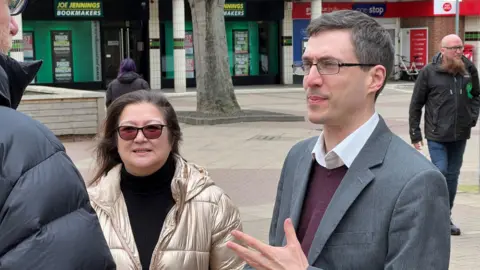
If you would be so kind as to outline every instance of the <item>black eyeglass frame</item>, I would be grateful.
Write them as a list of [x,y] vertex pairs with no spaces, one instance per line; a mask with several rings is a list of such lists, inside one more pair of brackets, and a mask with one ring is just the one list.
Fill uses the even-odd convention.
[[[141,130],[144,137],[148,139],[150,139],[145,134],[144,130],[145,128],[154,126],[156,127],[160,127],[160,135],[156,138],[160,138],[162,136],[164,127],[167,127],[167,125],[161,124],[151,124],[140,127],[130,126],[129,125],[123,126],[118,126],[116,129],[117,133],[122,140],[129,141],[134,140],[138,135],[139,130]],[[135,135],[132,139],[126,139],[121,136],[120,131],[121,128],[131,128],[136,130]],[[150,138],[153,139],[157,139],[155,138]]]
[[28,0],[22,0],[24,1],[20,3],[20,5],[16,7],[12,10],[12,9],[9,5],[10,15],[11,16],[16,16],[20,14],[25,10],[28,3]]
[[323,73],[319,66],[320,62],[314,63],[302,63],[301,68],[302,66],[303,71],[305,72],[304,75],[308,75],[310,71],[311,67],[308,70],[304,67],[307,65],[314,66],[316,66],[317,72],[322,75],[335,75],[339,73],[342,66],[343,67],[352,67],[356,66],[365,67],[372,67],[378,65],[378,64],[355,63],[346,63],[340,62],[337,60],[327,60],[336,63],[332,63],[330,64],[335,64],[339,67],[335,73]]
[[465,47],[466,46],[461,45],[463,46],[444,46],[442,47],[448,50],[459,51],[457,50],[463,51]]

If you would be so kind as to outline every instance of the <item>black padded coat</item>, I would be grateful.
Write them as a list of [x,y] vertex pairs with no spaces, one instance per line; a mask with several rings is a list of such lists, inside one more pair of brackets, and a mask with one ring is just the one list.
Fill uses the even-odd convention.
[[5,55],[0,55],[0,269],[19,270],[33,269],[64,270],[84,269],[92,270],[115,269],[115,265],[100,227],[97,216],[90,205],[84,181],[71,160],[67,155],[64,147],[52,132],[39,122],[16,110],[26,87],[33,78],[41,65],[39,61],[31,63],[20,63]]

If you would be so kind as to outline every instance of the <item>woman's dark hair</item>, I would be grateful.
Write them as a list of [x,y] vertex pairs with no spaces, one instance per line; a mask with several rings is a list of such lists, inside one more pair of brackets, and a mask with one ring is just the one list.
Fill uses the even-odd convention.
[[166,122],[166,126],[169,131],[169,141],[172,146],[171,154],[175,154],[179,155],[179,145],[182,140],[182,134],[175,110],[165,95],[157,92],[142,90],[139,90],[122,95],[108,106],[106,118],[104,122],[103,131],[100,135],[99,141],[95,149],[97,159],[98,169],[91,183],[95,182],[105,175],[114,167],[122,162],[117,149],[117,130],[120,116],[126,106],[133,104],[145,103],[149,103],[156,106],[162,113]]
[[122,60],[119,70],[117,78],[124,74],[124,73],[131,72],[136,72],[136,66],[134,60],[130,58],[125,58],[127,59]]

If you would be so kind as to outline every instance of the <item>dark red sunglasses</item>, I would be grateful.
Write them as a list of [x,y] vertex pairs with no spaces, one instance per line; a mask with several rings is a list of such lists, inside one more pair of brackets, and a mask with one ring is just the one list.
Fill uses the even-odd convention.
[[146,139],[155,139],[159,138],[162,134],[163,128],[167,125],[157,124],[150,124],[152,125],[147,125],[143,127],[125,126],[120,126],[116,129],[120,137],[124,140],[134,140],[137,136],[139,130],[141,130]]

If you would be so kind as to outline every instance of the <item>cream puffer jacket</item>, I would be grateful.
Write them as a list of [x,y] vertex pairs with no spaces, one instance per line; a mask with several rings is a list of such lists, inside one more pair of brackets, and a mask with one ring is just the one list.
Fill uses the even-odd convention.
[[[175,204],[167,215],[157,244],[153,253],[150,265],[151,270],[227,270],[243,269],[245,262],[226,246],[226,242],[235,240],[230,234],[233,229],[242,230],[239,211],[222,189],[216,186],[205,169],[192,163],[188,163],[179,156],[175,156],[176,160],[176,169],[171,186]],[[114,259],[118,270],[142,269],[139,255],[131,228],[125,201],[120,189],[120,171],[122,164],[114,168],[103,178],[89,186],[88,190],[93,207],[97,213],[100,223]]]

